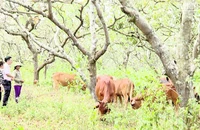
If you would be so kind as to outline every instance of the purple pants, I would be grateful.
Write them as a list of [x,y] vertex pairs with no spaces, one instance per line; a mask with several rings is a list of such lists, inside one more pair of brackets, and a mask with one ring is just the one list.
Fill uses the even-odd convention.
[[19,85],[14,85],[15,93],[15,98],[19,97],[21,92],[21,87],[23,86]]

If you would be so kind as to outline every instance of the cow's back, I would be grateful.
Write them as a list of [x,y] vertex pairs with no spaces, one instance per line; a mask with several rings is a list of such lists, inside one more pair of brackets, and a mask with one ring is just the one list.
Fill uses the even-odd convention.
[[134,87],[134,84],[127,78],[122,79],[115,80],[114,79],[115,87],[116,92],[115,90],[116,95],[121,95],[127,93],[131,93],[129,92],[133,91]]
[[99,101],[108,100],[106,101],[104,102],[111,102],[109,101],[114,100],[115,86],[113,80],[114,79],[110,76],[98,76],[97,79],[97,81],[95,89],[95,93]]
[[74,81],[76,75],[74,74],[69,74],[61,72],[56,72],[58,73],[54,73],[52,79],[53,77],[53,81],[56,82],[57,82],[63,86],[67,86],[68,85]]

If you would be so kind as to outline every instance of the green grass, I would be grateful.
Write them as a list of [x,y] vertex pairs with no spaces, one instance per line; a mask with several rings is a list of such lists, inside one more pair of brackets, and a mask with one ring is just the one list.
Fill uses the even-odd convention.
[[[42,76],[40,86],[33,86],[31,80],[32,79],[30,75],[32,70],[25,74],[25,67],[23,72],[27,82],[23,85],[21,97],[18,104],[14,103],[13,88],[7,107],[0,108],[0,129],[5,130],[78,130],[122,130],[126,129],[133,130],[137,129],[138,130],[177,130],[192,129],[190,130],[200,129],[200,105],[198,105],[191,99],[190,104],[187,108],[181,108],[178,114],[175,113],[172,105],[167,104],[162,92],[153,91],[158,98],[158,102],[152,103],[150,99],[145,101],[140,109],[134,110],[129,106],[125,111],[124,107],[119,104],[108,104],[111,109],[111,113],[105,116],[106,120],[101,122],[97,110],[93,109],[96,104],[93,99],[92,99],[88,89],[85,93],[76,88],[72,88],[69,92],[65,86],[56,91],[52,88],[51,81],[51,75],[49,74],[45,81]],[[104,70],[100,70],[101,74],[108,74],[113,75],[118,78],[128,76],[135,84],[135,89],[137,92],[142,91],[143,87],[146,86],[153,90],[159,85],[155,75],[150,71],[139,70],[136,72],[129,70],[124,71],[120,70],[113,70],[108,71]],[[53,73],[53,70],[52,70],[48,73]],[[189,109],[190,113],[187,113]]]

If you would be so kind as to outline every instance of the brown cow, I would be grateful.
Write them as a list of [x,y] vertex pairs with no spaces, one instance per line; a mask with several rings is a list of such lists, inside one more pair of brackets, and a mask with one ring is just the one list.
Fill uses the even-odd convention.
[[[176,91],[175,87],[172,82],[168,77],[165,77],[160,79],[162,86],[162,90],[165,92],[167,100],[172,100],[173,105],[175,106],[175,110],[177,111],[179,107],[178,100],[178,93]],[[138,97],[139,96],[134,97],[131,101],[131,105],[133,109],[137,109],[140,108],[142,100],[146,99],[144,98],[151,95],[152,94],[150,94],[144,94],[146,95],[141,95]],[[153,102],[156,98],[157,97],[153,97]]]
[[162,87],[165,92],[167,99],[168,100],[172,100],[173,105],[175,106],[175,110],[178,110],[179,106],[178,99],[178,94],[174,85],[171,80],[167,77],[162,77],[164,78],[160,78],[160,81],[162,85]]
[[121,105],[122,103],[122,97],[124,98],[125,108],[127,108],[128,100],[129,102],[131,98],[132,100],[133,89],[134,91],[134,84],[127,78],[122,79],[114,80],[115,88],[115,101],[117,104],[117,97],[119,97]]
[[82,84],[82,90],[85,91],[86,89],[86,84],[82,82],[84,81],[82,81],[77,79],[77,78],[76,74],[69,74],[61,72],[56,72],[58,73],[54,73],[52,77],[53,83],[53,87],[56,89],[58,89],[59,85],[65,86],[69,87],[67,88],[69,89],[71,85],[79,83]]
[[165,89],[165,87],[173,89],[175,92],[176,90],[176,89],[174,85],[170,79],[169,77],[162,77],[161,79],[160,77],[160,82]]
[[104,76],[106,75],[97,77],[97,81],[95,89],[95,93],[99,101],[98,105],[94,108],[99,108],[99,111],[101,115],[103,115],[110,112],[110,110],[107,105],[107,103],[113,102],[114,101],[115,93],[115,88],[113,80],[114,79],[110,76]]

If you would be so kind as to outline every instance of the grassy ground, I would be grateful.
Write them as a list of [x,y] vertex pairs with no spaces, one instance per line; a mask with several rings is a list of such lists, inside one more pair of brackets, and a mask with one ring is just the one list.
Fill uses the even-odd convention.
[[[82,92],[79,88],[73,88],[68,91],[66,87],[61,88],[57,91],[53,90],[50,78],[46,80],[43,80],[39,86],[32,86],[30,81],[23,85],[21,97],[17,105],[14,101],[14,97],[13,88],[7,107],[0,108],[0,129],[5,130],[75,130],[126,130],[124,129],[133,130],[137,129],[140,130],[161,130],[192,129],[190,130],[200,129],[200,105],[195,104],[194,101],[191,101],[189,106],[185,108],[181,108],[177,114],[173,111],[173,106],[166,103],[162,92],[154,91],[155,86],[158,86],[158,82],[155,77],[152,73],[148,73],[144,71],[138,72],[127,71],[125,75],[119,71],[111,71],[110,69],[109,73],[117,77],[124,77],[126,76],[133,80],[136,86],[135,90],[138,92],[142,90],[144,86],[151,88],[157,97],[160,97],[158,102],[152,103],[151,100],[146,100],[141,108],[142,109],[134,110],[129,106],[126,111],[124,107],[119,104],[108,104],[111,109],[111,113],[105,116],[106,120],[101,122],[99,119],[98,111],[93,109],[96,104],[94,100],[91,97],[88,90],[86,92]],[[26,79],[30,78],[29,74],[25,74]],[[108,72],[102,70],[101,69],[101,73],[108,73]]]
[[[153,103],[150,108],[148,107],[149,103],[144,103],[142,108],[137,110],[132,110],[130,105],[126,111],[120,104],[115,104],[109,105],[111,109],[111,113],[105,116],[106,121],[100,121],[97,111],[93,109],[95,105],[94,100],[90,98],[89,92],[82,92],[77,89],[68,91],[64,88],[62,88],[58,91],[54,91],[51,87],[37,86],[24,86],[22,91],[22,95],[18,104],[14,103],[13,94],[12,94],[7,107],[0,109],[0,129],[5,130],[24,130],[64,130],[68,129],[73,130],[91,130],[95,129],[102,130],[108,129],[109,130],[114,129],[119,130],[124,129],[128,129],[132,130],[137,129],[166,129],[170,130],[175,129],[187,129],[185,118],[189,115],[188,121],[191,121],[191,128],[196,129],[200,128],[199,126],[199,119],[194,120],[198,116],[187,114],[185,110],[183,109],[180,110],[178,115],[175,115],[174,111],[172,106],[165,103]],[[194,113],[198,113],[198,110],[200,110],[198,106],[194,106],[197,110],[191,112]],[[166,104],[165,108],[163,104]]]

